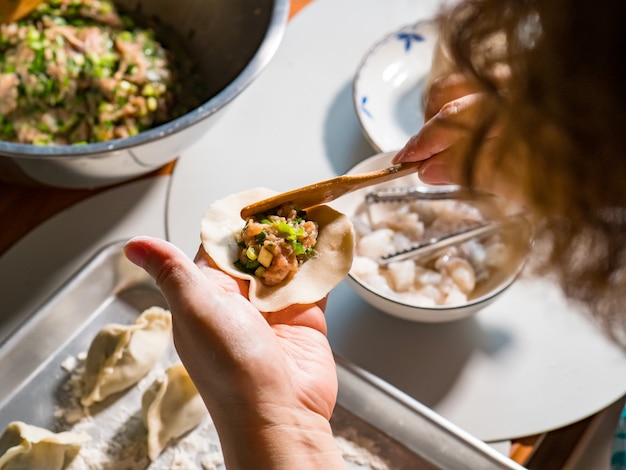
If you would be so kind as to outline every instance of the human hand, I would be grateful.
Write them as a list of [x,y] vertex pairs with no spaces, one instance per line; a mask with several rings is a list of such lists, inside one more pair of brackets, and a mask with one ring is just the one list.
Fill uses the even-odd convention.
[[[419,171],[420,179],[426,183],[435,184],[457,184],[463,181],[462,168],[462,159],[466,154],[477,129],[477,123],[483,122],[485,94],[480,85],[463,74],[455,72],[435,79],[432,83],[426,96],[425,113],[425,123],[418,133],[411,137],[404,147],[394,157],[392,163],[424,161]],[[498,126],[494,126],[489,129],[486,140],[481,148],[481,160],[486,162],[493,150],[493,139],[498,133]]]
[[155,238],[139,237],[129,241],[125,248],[126,257],[153,276],[172,310],[174,339],[179,355],[207,405],[219,434],[228,468],[343,468],[343,461],[332,436],[329,421],[336,401],[337,381],[334,360],[326,336],[326,325],[323,313],[325,300],[316,305],[295,305],[279,312],[261,313],[247,300],[247,283],[232,278],[216,268],[201,247],[194,263],[173,245]]

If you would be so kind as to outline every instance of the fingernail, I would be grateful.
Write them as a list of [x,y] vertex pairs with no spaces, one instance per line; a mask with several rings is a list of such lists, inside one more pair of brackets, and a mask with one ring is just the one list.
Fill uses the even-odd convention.
[[402,162],[406,159],[408,155],[406,154],[408,153],[405,148],[403,148],[394,155],[391,162],[393,164],[397,164]]
[[148,255],[148,251],[139,243],[135,243],[136,239],[132,239],[125,245],[124,250],[125,256],[134,264],[138,266],[143,268]]

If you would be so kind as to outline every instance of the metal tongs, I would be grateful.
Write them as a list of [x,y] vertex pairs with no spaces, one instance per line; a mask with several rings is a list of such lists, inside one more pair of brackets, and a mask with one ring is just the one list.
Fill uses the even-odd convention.
[[[422,259],[431,257],[446,248],[463,243],[470,240],[485,238],[505,229],[509,229],[527,222],[522,214],[516,214],[497,221],[492,221],[468,227],[460,231],[431,238],[413,246],[408,249],[378,258],[378,266],[385,267],[391,263],[408,259]],[[482,198],[491,198],[495,196],[490,193],[462,188],[458,186],[412,186],[410,187],[395,187],[385,188],[370,192],[366,195],[365,200],[367,205],[388,202],[400,202],[413,199],[425,200],[461,199],[468,200]]]
[[366,204],[390,202],[401,202],[413,199],[426,200],[459,199],[474,199],[495,197],[492,193],[476,190],[472,190],[455,185],[435,186],[422,186],[387,187],[368,192],[365,197]]

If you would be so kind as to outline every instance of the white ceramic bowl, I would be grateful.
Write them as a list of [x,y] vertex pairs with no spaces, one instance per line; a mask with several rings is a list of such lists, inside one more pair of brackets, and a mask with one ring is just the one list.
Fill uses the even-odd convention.
[[[472,315],[496,300],[515,280],[523,269],[527,255],[531,245],[531,234],[530,225],[523,224],[516,232],[514,244],[510,252],[512,261],[505,270],[492,276],[483,284],[478,284],[466,303],[452,306],[441,305],[429,306],[411,304],[404,301],[395,299],[378,288],[369,285],[351,270],[348,277],[348,283],[363,299],[378,309],[393,316],[412,321],[421,322],[437,323],[458,320]],[[428,186],[421,182],[416,175],[409,175],[375,186],[355,191],[340,198],[332,203],[333,207],[352,218],[364,201],[365,195],[375,188],[398,186]],[[348,174],[364,173],[391,166],[390,162],[394,152],[388,152],[375,155],[361,162],[348,171]],[[487,201],[497,200],[489,198],[479,204],[483,214],[496,207]]]
[[426,21],[403,27],[384,37],[368,50],[357,69],[353,85],[353,100],[357,116],[367,139],[377,151],[384,152],[399,150],[420,128],[424,119],[422,100],[423,91],[429,75],[433,54],[437,40],[437,27],[431,22]]

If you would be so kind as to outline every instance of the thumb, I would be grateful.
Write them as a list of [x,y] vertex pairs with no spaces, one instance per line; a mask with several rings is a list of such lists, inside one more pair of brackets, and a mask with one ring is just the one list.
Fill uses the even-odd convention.
[[202,275],[199,267],[179,249],[169,242],[153,237],[140,236],[130,239],[124,247],[125,255],[131,262],[145,270],[156,282],[166,299],[172,310],[180,311],[186,307],[187,299],[193,299],[198,290],[199,284],[202,284]]

